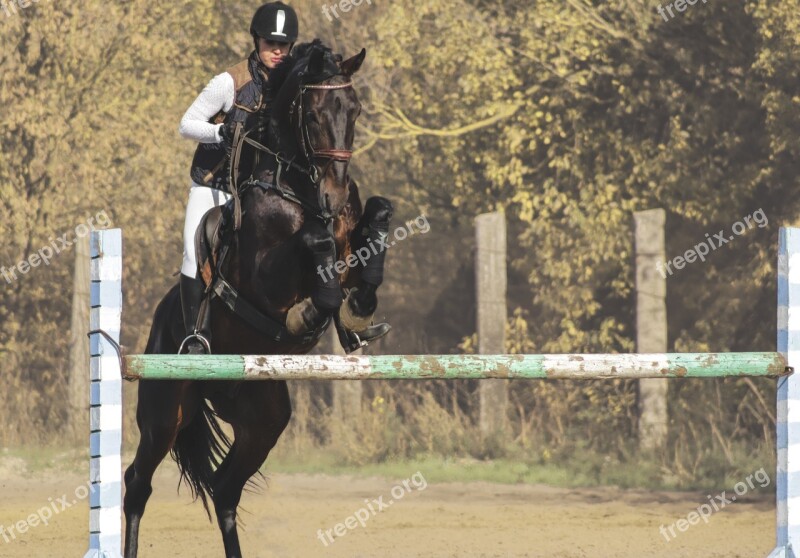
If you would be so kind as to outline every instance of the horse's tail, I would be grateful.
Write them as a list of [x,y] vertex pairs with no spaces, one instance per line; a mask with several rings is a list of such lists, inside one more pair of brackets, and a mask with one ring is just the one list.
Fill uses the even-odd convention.
[[189,488],[195,501],[199,496],[211,521],[211,515],[208,504],[207,497],[213,497],[213,480],[214,472],[232,445],[227,435],[223,432],[215,414],[209,405],[207,401],[203,400],[200,408],[190,423],[179,432],[170,454],[177,463],[181,479]]

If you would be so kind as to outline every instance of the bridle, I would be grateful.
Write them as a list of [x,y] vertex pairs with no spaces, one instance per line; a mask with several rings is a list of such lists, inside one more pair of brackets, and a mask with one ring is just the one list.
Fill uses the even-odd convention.
[[315,149],[312,143],[306,122],[304,118],[304,95],[307,90],[338,90],[352,87],[352,81],[340,84],[305,84],[300,87],[290,106],[290,117],[297,109],[297,124],[304,156],[309,165],[310,175],[315,185],[319,182],[320,174],[315,163],[316,159],[323,158],[328,159],[321,174],[324,175],[329,165],[334,161],[348,162],[352,157],[354,151],[345,149]]
[[[296,123],[297,121],[296,133],[308,166],[307,168],[295,162],[294,158],[288,159],[281,152],[276,153],[267,147],[245,135],[242,141],[254,147],[258,150],[274,156],[278,166],[276,174],[276,183],[278,182],[283,168],[294,169],[308,176],[315,187],[319,187],[319,182],[330,164],[334,161],[349,162],[353,154],[353,150],[343,149],[325,149],[319,150],[315,149],[311,141],[307,125],[304,120],[304,95],[307,90],[332,90],[349,88],[353,87],[352,81],[340,84],[309,84],[301,85],[290,106],[290,118],[297,112]],[[319,158],[327,158],[328,162],[321,173],[314,161]],[[326,79],[332,79],[335,75]]]
[[[282,153],[273,151],[245,134],[242,140],[259,150],[275,157],[277,168],[272,185],[253,179],[246,182],[243,187],[253,185],[261,188],[275,191],[283,198],[298,204],[318,217],[330,228],[334,217],[330,210],[327,197],[320,187],[321,179],[325,174],[329,165],[335,161],[350,162],[354,151],[347,149],[317,149],[313,146],[304,116],[304,95],[307,90],[334,90],[354,87],[351,80],[340,84],[327,84],[321,83],[301,85],[289,108],[290,122],[297,111],[295,119],[297,123],[295,131],[308,166],[299,165],[293,158],[289,159]],[[281,183],[281,176],[284,169],[293,169],[308,176],[316,190],[318,207],[294,193],[291,188],[284,188]],[[316,164],[316,159],[328,159],[321,172]],[[336,74],[323,80],[324,82],[341,74]],[[236,190],[238,198],[238,188],[232,186]],[[236,223],[240,222],[237,218]]]

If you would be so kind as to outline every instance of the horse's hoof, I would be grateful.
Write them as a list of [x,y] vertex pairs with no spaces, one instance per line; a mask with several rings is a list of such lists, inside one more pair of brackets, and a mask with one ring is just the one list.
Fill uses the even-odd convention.
[[353,311],[352,304],[358,288],[353,288],[343,302],[339,309],[339,316],[342,326],[349,330],[357,332],[367,330],[370,326],[373,316],[372,312],[367,316],[358,315]]
[[370,326],[363,330],[357,333],[358,337],[364,342],[369,343],[377,340],[387,335],[392,329],[388,323],[381,323]]
[[311,329],[304,316],[304,315],[309,307],[314,308],[310,298],[307,298],[292,306],[287,313],[286,322],[286,327],[290,334],[297,336],[301,336]]

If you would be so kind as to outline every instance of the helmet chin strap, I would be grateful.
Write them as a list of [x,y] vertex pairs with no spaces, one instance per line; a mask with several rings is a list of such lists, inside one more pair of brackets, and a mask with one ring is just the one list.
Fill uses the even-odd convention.
[[263,66],[264,64],[260,57],[259,41],[259,37],[255,34],[253,35],[254,47],[259,63]]

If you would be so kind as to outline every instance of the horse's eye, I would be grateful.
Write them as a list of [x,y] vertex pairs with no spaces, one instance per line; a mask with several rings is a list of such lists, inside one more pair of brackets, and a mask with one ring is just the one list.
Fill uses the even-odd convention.
[[319,120],[315,112],[309,112],[307,113],[306,114],[306,120],[310,123],[312,123],[319,124]]

